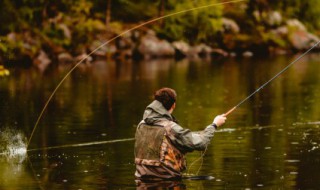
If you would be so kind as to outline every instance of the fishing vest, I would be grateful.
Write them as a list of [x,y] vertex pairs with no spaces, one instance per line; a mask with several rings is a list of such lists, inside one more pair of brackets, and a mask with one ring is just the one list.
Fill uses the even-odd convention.
[[144,122],[142,122],[138,125],[135,136],[135,164],[145,165],[152,166],[161,166],[163,165],[169,168],[173,169],[178,172],[180,172],[186,169],[186,160],[183,153],[180,152],[171,142],[170,138],[174,138],[174,137],[171,131],[172,126],[173,122],[168,121],[164,121],[157,125],[148,125]]

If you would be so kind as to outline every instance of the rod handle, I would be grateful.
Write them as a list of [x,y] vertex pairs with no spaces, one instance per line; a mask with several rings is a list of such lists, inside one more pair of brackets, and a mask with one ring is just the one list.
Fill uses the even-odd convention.
[[236,109],[237,107],[236,106],[234,107],[228,111],[224,114],[225,116],[226,117]]

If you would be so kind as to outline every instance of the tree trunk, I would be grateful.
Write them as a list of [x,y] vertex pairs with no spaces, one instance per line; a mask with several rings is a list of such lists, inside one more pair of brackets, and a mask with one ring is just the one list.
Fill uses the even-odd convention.
[[[158,15],[160,17],[164,16],[165,7],[166,3],[166,0],[160,0],[159,6],[158,9],[159,12]],[[160,19],[159,24],[161,27],[163,25],[164,21],[164,19]]]
[[111,0],[107,0],[106,15],[106,22],[105,20],[106,24],[107,29],[108,28],[110,23],[111,17]]

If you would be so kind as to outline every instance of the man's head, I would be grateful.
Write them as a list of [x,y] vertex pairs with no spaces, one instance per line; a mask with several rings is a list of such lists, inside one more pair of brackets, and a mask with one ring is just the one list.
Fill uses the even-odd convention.
[[163,106],[168,110],[170,110],[175,103],[176,101],[177,96],[176,91],[170,88],[162,88],[158,90],[154,93],[154,99],[157,100],[162,103]]

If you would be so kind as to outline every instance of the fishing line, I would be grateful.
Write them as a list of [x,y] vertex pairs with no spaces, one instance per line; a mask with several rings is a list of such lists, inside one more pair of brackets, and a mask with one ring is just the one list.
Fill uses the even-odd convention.
[[[110,144],[114,143],[132,141],[136,139],[134,138],[127,138],[123,139],[119,139],[104,141],[98,141],[83,143],[71,144],[55,146],[45,147],[33,149],[29,149],[27,150],[28,152],[35,151],[44,150],[48,150],[64,148],[79,147],[97,145],[106,144]],[[221,133],[226,132],[231,133],[229,132],[237,131],[245,129],[246,128],[241,128],[243,129],[221,129],[216,131],[216,133]],[[273,127],[277,127],[275,125],[272,125],[268,126],[257,126],[249,128],[248,129],[248,130],[253,129],[261,129]],[[0,156],[6,154],[4,153],[0,153]],[[197,162],[200,158],[199,158],[193,162]],[[202,155],[204,151],[202,151]],[[193,164],[190,165],[190,166],[191,167]],[[205,151],[207,148],[206,146]]]
[[187,174],[191,174],[189,172],[193,165],[200,160],[201,160],[201,162],[200,166],[197,171],[196,173],[196,177],[197,176],[203,164],[203,158],[207,150],[208,146],[208,144],[205,148],[205,150],[201,152],[200,157],[196,159],[196,160],[191,163],[188,169]]
[[236,109],[250,98],[255,94],[262,89],[272,81],[282,74],[284,72],[290,67],[298,61],[307,54],[313,49],[317,46],[319,45],[320,41],[319,41],[315,44],[309,49],[301,55],[296,59],[289,64],[283,69],[269,80],[258,88],[258,89],[241,101],[235,106],[225,113],[224,115],[227,116],[231,113]]
[[35,171],[31,161],[30,160],[28,156],[27,159],[27,160],[32,171],[34,177],[38,185],[41,190],[45,190],[45,188],[43,187],[41,182],[36,174],[36,171]]
[[77,147],[88,146],[104,144],[108,144],[120,142],[132,141],[135,139],[133,138],[129,138],[125,139],[121,139],[105,141],[99,141],[84,143],[70,144],[66,145],[54,146],[41,148],[35,149],[30,149],[27,151],[31,151],[46,150],[57,149],[64,148]]
[[67,74],[62,79],[58,85],[56,87],[46,102],[34,126],[27,144],[27,149],[29,145],[36,129],[49,103],[59,88],[69,75],[82,63],[93,54],[101,48],[106,45],[120,37],[134,30],[146,25],[169,17],[188,12],[202,9],[210,7],[228,4],[242,2],[248,0],[232,0],[234,1],[230,1],[224,2],[211,4],[197,7],[173,13],[152,19],[127,30],[116,36],[105,42],[92,51],[86,56],[73,66]]

